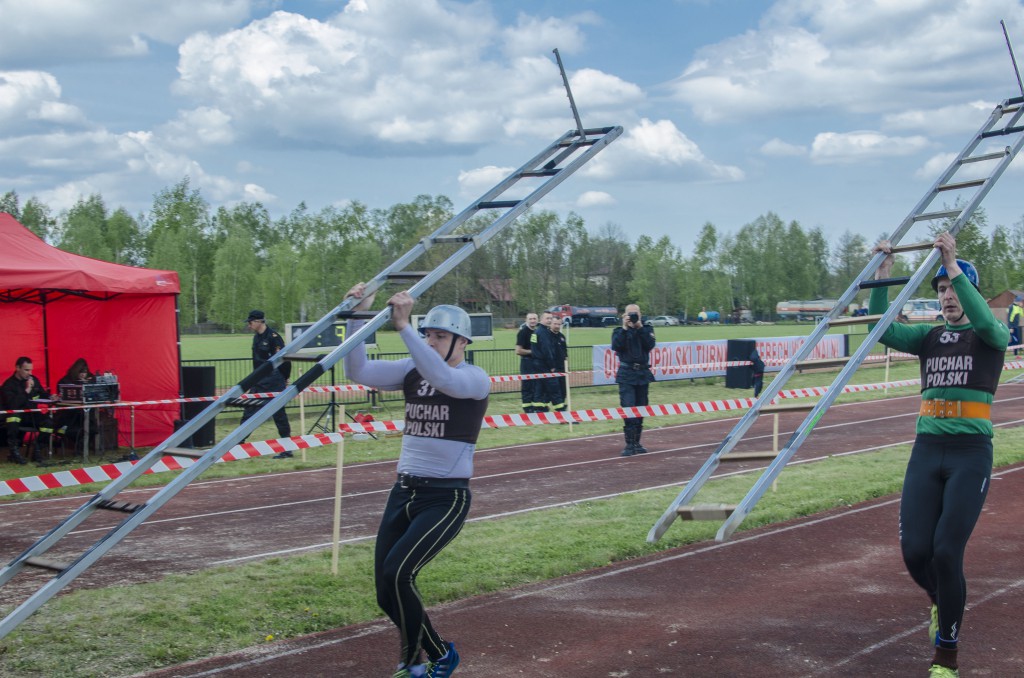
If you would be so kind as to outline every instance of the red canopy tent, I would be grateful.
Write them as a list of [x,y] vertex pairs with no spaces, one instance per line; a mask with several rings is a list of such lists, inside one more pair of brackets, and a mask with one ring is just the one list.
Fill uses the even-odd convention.
[[[101,261],[63,251],[45,243],[8,214],[0,212],[0,326],[3,330],[0,350],[0,381],[13,371],[17,356],[32,357],[35,376],[53,392],[57,392],[57,383],[76,359],[83,356],[94,371],[112,371],[119,377],[122,401],[143,401],[179,398],[180,389],[180,358],[177,319],[177,298],[180,288],[177,272],[146,269]],[[135,408],[135,445],[154,446],[171,434],[179,409],[175,404]],[[115,408],[122,433],[131,427],[129,408]]]

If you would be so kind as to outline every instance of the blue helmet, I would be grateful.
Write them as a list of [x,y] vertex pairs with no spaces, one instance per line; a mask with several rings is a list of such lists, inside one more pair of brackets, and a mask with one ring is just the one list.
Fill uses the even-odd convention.
[[[956,259],[957,264],[963,273],[976,289],[980,289],[979,276],[976,268],[972,263],[961,259]],[[950,278],[944,265],[941,264],[935,275],[931,281],[931,285],[936,292],[939,279],[944,278]]]

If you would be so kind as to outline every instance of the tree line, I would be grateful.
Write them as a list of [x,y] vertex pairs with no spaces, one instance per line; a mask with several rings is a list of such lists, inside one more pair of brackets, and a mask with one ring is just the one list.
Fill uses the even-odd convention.
[[[15,190],[0,196],[0,212],[8,212],[44,240],[62,250],[115,263],[177,271],[181,282],[180,306],[183,324],[215,323],[237,331],[250,308],[262,308],[276,325],[319,318],[337,305],[353,282],[369,279],[456,214],[448,197],[420,195],[410,202],[372,209],[358,201],[313,212],[303,203],[275,220],[259,201],[212,208],[187,178],[158,192],[148,213],[133,215],[122,207],[111,210],[99,193],[80,198],[73,207],[57,213],[34,196],[22,203]],[[756,318],[770,319],[779,300],[838,298],[868,262],[871,243],[886,235],[845,233],[829,244],[821,228],[808,229],[768,212],[730,234],[709,222],[699,228],[689,256],[674,241],[690,241],[690,232],[657,238],[642,234],[631,244],[620,226],[609,223],[590,230],[579,215],[537,210],[525,214],[423,295],[426,304],[455,303],[507,319],[556,304],[623,306],[637,301],[647,314],[695,317],[701,309],[718,310],[724,316],[737,307],[750,309]],[[990,297],[1006,289],[1024,287],[1024,219],[1012,226],[989,227],[984,211],[979,209],[958,236],[958,255],[974,262],[981,272],[982,292]],[[416,266],[426,271],[438,265],[451,251],[436,246]],[[898,260],[893,275],[911,274],[927,252]],[[477,216],[462,229],[471,233],[487,224]],[[917,296],[933,295],[927,280]]]

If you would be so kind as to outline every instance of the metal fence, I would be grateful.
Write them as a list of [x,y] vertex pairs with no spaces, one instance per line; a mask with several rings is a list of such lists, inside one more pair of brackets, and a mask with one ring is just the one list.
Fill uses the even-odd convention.
[[[376,402],[404,400],[401,391],[388,392],[344,391],[329,393],[303,393],[304,406],[313,408],[336,404],[373,406]],[[252,370],[252,360],[247,358],[183,360],[182,366],[213,366],[215,370],[216,396],[221,394],[250,374]],[[466,351],[466,362],[482,367],[490,376],[513,375],[519,374],[520,359],[513,349],[470,349]],[[569,348],[570,386],[574,388],[592,386],[592,346],[573,346]],[[345,378],[343,369],[340,364],[333,367],[314,382],[314,386],[346,385],[354,383]],[[492,393],[504,393],[519,392],[520,381],[492,383]],[[368,359],[396,360],[407,357],[408,353],[388,353],[368,351]],[[292,366],[292,380],[304,371],[304,364],[296,361]],[[293,411],[298,408],[298,403],[294,401],[286,406]]]

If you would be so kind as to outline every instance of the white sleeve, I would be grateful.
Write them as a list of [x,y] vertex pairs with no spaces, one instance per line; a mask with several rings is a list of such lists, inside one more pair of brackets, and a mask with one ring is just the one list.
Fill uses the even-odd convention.
[[410,324],[400,331],[400,335],[408,348],[413,362],[421,375],[435,388],[451,397],[481,400],[488,397],[490,390],[490,382],[486,373],[480,368],[464,363],[457,368],[449,366],[436,351],[429,347]]
[[[382,390],[402,390],[405,376],[412,367],[412,362],[409,358],[395,361],[375,360],[367,360],[365,344],[360,342],[353,350],[344,357],[344,363],[345,375],[350,381]],[[349,320],[349,330],[353,332],[363,325],[363,321],[353,321]]]

